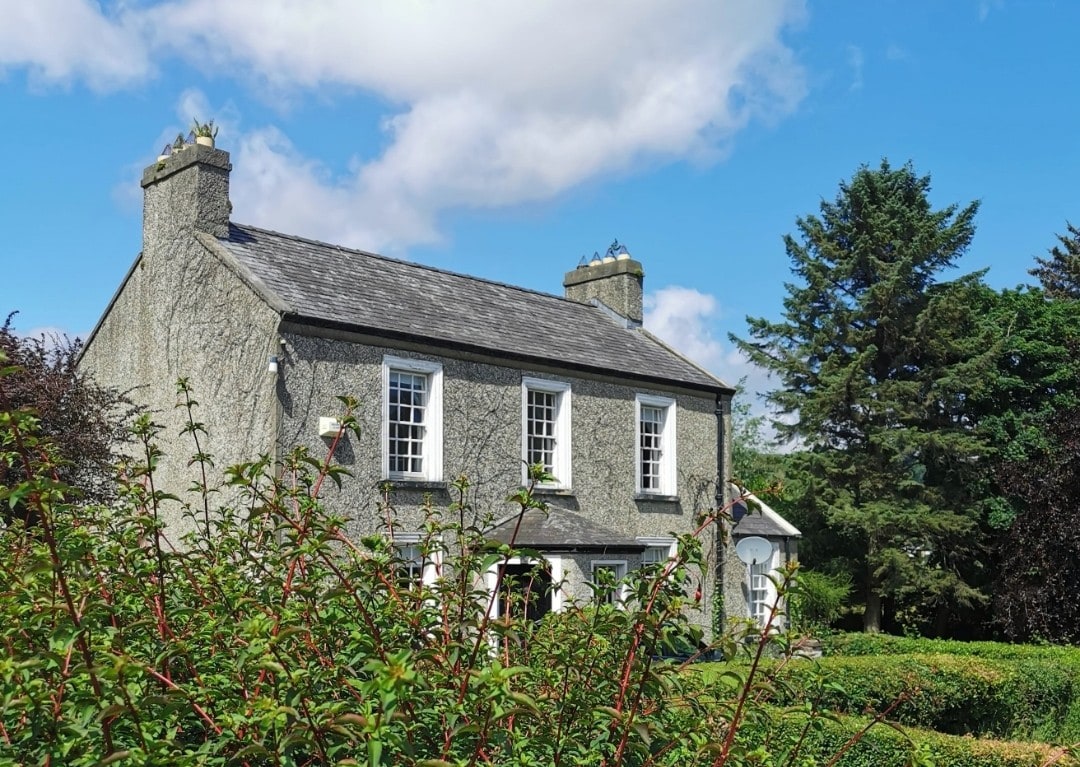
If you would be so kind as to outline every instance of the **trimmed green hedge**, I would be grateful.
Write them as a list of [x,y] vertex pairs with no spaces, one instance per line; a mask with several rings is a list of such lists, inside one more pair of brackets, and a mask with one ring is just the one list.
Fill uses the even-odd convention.
[[978,642],[963,642],[952,640],[902,637],[884,634],[848,633],[822,637],[822,650],[826,656],[851,656],[917,654],[946,654],[960,656],[970,656],[1002,660],[1038,659],[1067,664],[1080,670],[1080,647],[1061,645],[1037,645],[982,641]]
[[904,697],[889,718],[905,725],[923,727],[950,734],[1000,737],[1014,740],[1033,739],[1051,743],[1080,741],[1080,714],[1073,702],[1080,696],[1080,686],[1071,670],[1043,659],[1003,660],[942,654],[839,657],[825,657],[817,664],[800,661],[788,662],[780,672],[775,690],[775,702],[788,705],[814,699],[825,709],[847,713],[885,710],[892,702]]
[[[884,724],[877,724],[837,762],[837,767],[906,767],[911,764],[932,764],[936,767],[1037,767],[1057,755],[1058,750],[1045,744],[1021,742],[1011,742],[949,735],[908,727],[904,734]],[[801,764],[823,764],[870,721],[864,717],[842,717],[836,721],[818,720],[807,736],[799,752]],[[761,745],[775,753],[775,744],[795,742],[803,725],[799,717],[784,717],[776,710],[774,720],[767,725],[761,720],[749,724],[740,731],[739,742],[748,752]],[[1077,767],[1077,760],[1067,756],[1055,762],[1058,767]]]

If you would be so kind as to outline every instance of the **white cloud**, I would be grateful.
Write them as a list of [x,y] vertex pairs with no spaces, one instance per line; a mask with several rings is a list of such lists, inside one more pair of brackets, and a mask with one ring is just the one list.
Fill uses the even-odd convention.
[[[398,248],[436,238],[438,215],[447,209],[507,206],[550,198],[588,180],[659,162],[713,160],[750,121],[774,122],[794,109],[804,92],[803,74],[780,35],[803,17],[802,0],[687,0],[677,5],[641,0],[544,1],[469,0],[447,3],[396,0],[296,2],[292,0],[177,0],[146,4],[123,0],[106,12],[89,0],[0,1],[0,8],[12,6],[0,36],[0,67],[25,66],[45,80],[63,82],[80,76],[99,88],[127,85],[153,76],[149,62],[178,58],[219,78],[240,79],[284,102],[306,93],[340,99],[356,93],[372,94],[387,103],[387,146],[379,156],[357,157],[343,177],[300,155],[285,135],[272,126],[260,126],[233,138],[243,160],[257,163],[255,172],[236,163],[237,218],[372,249]],[[188,93],[187,109],[206,106]],[[257,188],[243,188],[254,177]]]
[[863,74],[864,64],[864,54],[860,47],[853,45],[847,45],[848,63],[852,71],[852,80],[849,86],[849,90],[853,91],[857,91],[862,89],[864,82]]
[[81,338],[85,339],[87,334],[76,335],[68,332],[66,329],[55,326],[39,326],[24,332],[15,330],[15,335],[25,338],[40,340],[47,351],[62,348],[76,338]]
[[684,355],[722,379],[735,381],[730,372],[721,369],[726,361],[724,347],[713,335],[711,325],[717,318],[718,303],[715,297],[692,288],[669,286],[644,296],[644,327]]
[[978,17],[980,21],[985,21],[992,11],[996,11],[1001,10],[1004,6],[1004,0],[979,0],[978,7]]
[[773,383],[767,372],[751,363],[741,351],[725,340],[721,341],[713,334],[723,314],[716,297],[691,288],[676,286],[667,286],[645,296],[644,327],[675,349],[732,386],[742,383],[743,390],[754,399],[772,387]]
[[117,12],[107,16],[93,0],[0,0],[0,71],[17,67],[26,67],[32,82],[39,84],[66,84],[80,78],[96,89],[107,90],[142,80],[152,73],[147,42],[138,13],[119,6]]

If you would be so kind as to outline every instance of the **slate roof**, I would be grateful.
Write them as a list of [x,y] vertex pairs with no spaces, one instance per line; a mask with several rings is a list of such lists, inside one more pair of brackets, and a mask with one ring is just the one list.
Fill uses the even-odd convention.
[[[735,521],[731,532],[733,537],[760,536],[770,538],[794,538],[801,537],[801,532],[753,494],[748,494],[747,498],[751,500],[749,504],[744,500],[737,501],[732,508],[732,516]],[[735,487],[735,493],[741,492]]]
[[231,223],[228,237],[217,240],[253,284],[263,286],[287,315],[303,323],[436,344],[517,359],[544,361],[605,374],[615,373],[658,383],[675,383],[712,391],[729,391],[729,387],[640,328],[634,329],[620,325],[603,309],[551,295],[365,252]]
[[[521,525],[517,527],[518,513],[501,521],[487,531],[488,538],[509,544],[513,536],[515,547],[533,548],[539,550],[592,550],[643,551],[644,545],[632,538],[591,521],[582,515],[557,508],[551,508],[546,512],[539,509],[527,509],[522,516]],[[514,537],[515,527],[518,534]]]

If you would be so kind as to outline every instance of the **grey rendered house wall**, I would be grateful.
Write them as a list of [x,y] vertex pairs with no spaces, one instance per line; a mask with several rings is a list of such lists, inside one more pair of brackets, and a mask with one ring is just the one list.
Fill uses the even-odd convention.
[[[318,418],[340,413],[339,396],[348,395],[359,399],[360,438],[348,435],[336,458],[353,473],[340,490],[331,487],[324,499],[353,521],[350,531],[357,535],[385,528],[384,511],[380,509],[382,388],[381,367],[385,355],[437,361],[443,365],[444,480],[469,477],[474,520],[480,523],[502,518],[514,511],[505,498],[522,483],[522,376],[556,379],[571,384],[572,494],[556,493],[543,495],[553,509],[564,508],[629,537],[663,537],[692,530],[696,513],[715,506],[717,429],[714,397],[658,389],[543,370],[516,368],[502,362],[472,360],[304,334],[298,328],[282,334],[280,377],[280,448],[304,445],[317,457],[325,454],[331,439],[317,436]],[[677,404],[677,502],[635,500],[635,394],[674,396]],[[391,497],[400,531],[419,530],[425,496],[444,509],[452,498],[439,486],[397,484]],[[612,559],[611,555],[581,553],[563,555],[565,579],[568,595],[585,596],[584,581],[592,559]],[[712,593],[718,554],[715,535],[708,535],[705,548],[709,561],[704,574],[704,593]],[[615,555],[632,569],[640,565],[640,555]],[[699,621],[710,626],[712,605]]]
[[[144,249],[89,340],[80,361],[80,369],[91,373],[99,383],[126,391],[163,427],[157,442],[163,451],[155,486],[182,495],[195,478],[195,470],[186,465],[195,448],[190,437],[179,434],[186,423],[186,413],[177,408],[176,380],[187,377],[199,404],[194,416],[207,426],[201,445],[221,469],[233,463],[253,460],[274,449],[276,409],[273,377],[267,374],[267,356],[277,338],[278,315],[195,237],[195,231],[213,229],[199,195],[220,196],[221,178],[206,178],[189,172],[169,179],[171,183],[148,186],[144,200]],[[186,527],[179,508],[173,503],[162,512],[174,541]]]

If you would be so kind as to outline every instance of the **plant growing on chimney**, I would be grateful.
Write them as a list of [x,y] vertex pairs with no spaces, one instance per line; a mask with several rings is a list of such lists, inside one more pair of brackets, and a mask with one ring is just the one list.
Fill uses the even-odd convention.
[[183,149],[185,145],[185,141],[184,137],[182,133],[178,133],[178,134],[172,145],[174,151]]
[[204,138],[215,139],[218,132],[218,127],[214,125],[214,120],[203,123],[199,122],[198,118],[193,118],[193,131],[196,138]]

